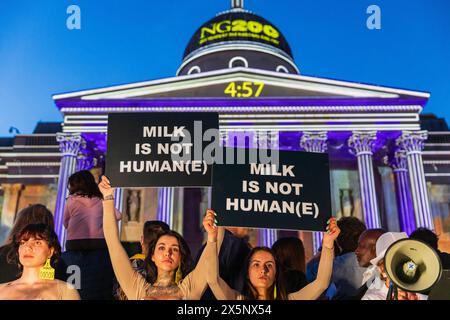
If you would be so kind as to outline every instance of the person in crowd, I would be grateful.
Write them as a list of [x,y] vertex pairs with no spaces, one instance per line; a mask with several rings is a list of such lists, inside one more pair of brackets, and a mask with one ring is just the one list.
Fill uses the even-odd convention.
[[[141,246],[141,253],[138,253],[132,256],[130,259],[133,269],[143,276],[145,278],[147,278],[147,269],[145,260],[147,255],[150,244],[157,239],[159,234],[165,231],[169,231],[170,229],[169,225],[162,221],[153,220],[151,221],[147,221],[144,223],[143,232],[140,242]],[[118,284],[117,280],[115,280],[115,299],[120,300],[128,300],[125,294]]]
[[420,227],[410,234],[410,239],[420,240],[424,242],[433,248],[438,254],[440,258],[443,270],[444,269],[450,270],[450,254],[445,252],[441,252],[438,248],[438,243],[439,239],[437,235],[432,231],[426,228],[422,227]]
[[0,285],[0,300],[79,300],[79,296],[77,290],[67,283],[54,278],[55,266],[59,258],[61,249],[57,236],[52,228],[46,224],[29,224],[19,231],[13,238],[13,246],[14,250],[10,252],[9,259],[19,266],[21,274],[19,279]]
[[[371,265],[370,261],[376,257],[376,243],[380,236],[387,232],[383,229],[379,228],[380,229],[368,229],[363,232],[360,236],[358,242],[358,246],[355,251],[359,266],[363,268],[367,268]],[[353,297],[349,297],[349,299],[359,300],[363,297],[369,287],[364,283]]]
[[[113,300],[113,293],[114,275],[108,252],[103,230],[103,212],[102,201],[103,197],[93,176],[90,171],[84,170],[75,173],[69,177],[68,183],[69,191],[69,196],[66,202],[64,214],[64,226],[67,230],[66,243],[65,242],[66,251],[61,255],[66,265],[75,265],[80,268],[81,276],[81,287],[79,290],[80,295],[83,300]],[[121,219],[121,213],[114,209],[116,222]]]
[[362,268],[366,268],[372,265],[370,261],[376,257],[376,243],[380,236],[387,232],[383,229],[379,228],[377,229],[368,229],[363,232],[360,236],[358,241],[358,245],[355,251],[358,263]]
[[293,237],[286,237],[277,240],[272,246],[272,251],[274,252],[275,258],[279,264],[281,282],[283,282],[283,286],[288,294],[298,291],[308,284],[305,273],[306,269],[305,262],[305,252],[303,243],[299,238]]
[[[406,233],[402,232],[386,232],[379,237],[376,243],[376,257],[369,261],[371,265],[364,274],[363,283],[365,283],[368,288],[361,300],[386,300],[389,291],[390,281],[386,273],[384,262],[384,257],[388,248],[394,243],[407,237]],[[399,289],[398,292],[398,300],[419,300],[426,299],[425,296],[409,292],[406,292]]]
[[280,276],[280,267],[272,250],[266,247],[259,247],[253,248],[245,262],[246,278],[242,293],[232,289],[219,276],[217,252],[217,248],[213,246],[209,248],[213,251],[209,256],[207,278],[208,283],[216,298],[220,300],[301,300],[317,299],[328,286],[331,276],[334,251],[334,242],[340,231],[337,225],[335,218],[331,218],[327,227],[327,233],[324,235],[321,259],[317,278],[312,282],[299,291],[289,294],[285,291]]
[[218,228],[214,226],[214,211],[208,210],[203,221],[203,225],[208,233],[208,239],[206,247],[196,267],[190,272],[187,263],[189,259],[188,255],[189,249],[181,236],[174,231],[166,231],[159,234],[156,240],[150,244],[146,260],[148,267],[148,275],[147,280],[133,269],[125,251],[120,242],[117,225],[114,213],[114,192],[107,177],[103,176],[99,185],[103,196],[103,221],[105,237],[116,277],[122,289],[129,300],[154,299],[178,299],[199,300],[207,287],[206,278],[206,262],[215,259],[208,258],[213,252],[216,256],[222,242],[217,242]]
[[332,282],[336,287],[336,292],[332,299],[348,299],[356,294],[361,285],[365,269],[361,267],[358,263],[355,251],[358,245],[358,240],[361,234],[366,230],[366,226],[357,217],[342,217],[337,222],[341,232],[336,241],[340,249],[340,253],[334,260],[333,267]]
[[[41,223],[47,225],[50,229],[54,229],[54,221],[52,213],[42,204],[32,204],[18,212],[15,218],[14,224],[9,233],[3,246],[0,247],[0,283],[10,282],[19,278],[21,271],[16,263],[9,263],[7,257],[12,254],[11,251],[16,251],[15,247],[14,240],[22,230],[25,227],[30,224],[39,224]],[[61,262],[56,267],[56,278],[64,281],[66,278],[65,268]]]
[[[248,255],[251,249],[249,242],[249,228],[239,227],[224,227],[224,237],[219,254],[219,270],[221,278],[232,288],[238,291],[242,291],[244,282],[243,269],[243,265],[242,263]],[[201,298],[203,300],[216,300],[209,286]],[[206,243],[199,251],[197,255],[196,262],[197,263],[206,245]]]

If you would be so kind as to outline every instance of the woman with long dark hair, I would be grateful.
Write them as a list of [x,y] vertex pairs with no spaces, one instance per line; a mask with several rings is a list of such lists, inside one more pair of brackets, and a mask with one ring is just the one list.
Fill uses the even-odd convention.
[[279,265],[281,280],[287,293],[293,293],[303,288],[308,284],[305,272],[306,268],[305,261],[305,252],[302,240],[296,237],[285,237],[277,240],[272,246],[272,250]]
[[54,279],[55,267],[58,261],[61,250],[58,238],[53,229],[45,224],[29,224],[13,237],[13,249],[7,257],[11,262],[19,266],[21,274],[19,279],[0,285],[0,300],[78,300],[79,296],[77,290],[70,285],[62,281]]
[[[15,252],[14,241],[15,237],[29,224],[46,224],[50,229],[54,229],[54,222],[52,213],[42,204],[34,204],[27,207],[18,212],[15,218],[14,224],[9,233],[3,246],[0,247],[0,283],[6,283],[18,279],[20,272],[17,263],[9,263],[7,257],[11,255],[11,251]],[[56,278],[63,280],[64,278],[64,273],[57,268]]]
[[331,218],[327,227],[327,232],[323,238],[323,246],[318,275],[314,281],[303,288],[293,293],[287,294],[280,276],[280,268],[274,254],[270,248],[262,247],[254,248],[250,253],[246,261],[246,278],[242,294],[232,289],[220,278],[218,270],[218,262],[216,256],[215,247],[211,248],[210,260],[208,263],[207,281],[216,298],[220,300],[310,300],[317,299],[328,286],[330,281],[333,263],[334,251],[334,242],[340,231],[337,225],[335,218]]
[[[84,170],[75,173],[69,177],[68,184],[69,192],[69,196],[66,203],[64,215],[64,225],[67,231],[66,241],[65,245],[66,249],[62,256],[66,265],[76,265],[80,268],[81,274],[81,288],[79,291],[80,295],[83,300],[109,300],[113,299],[113,295],[114,275],[108,252],[103,230],[103,210],[102,201],[103,197],[93,176],[90,171]],[[121,220],[121,213],[114,209],[115,221]]]
[[[244,270],[247,270],[247,275],[245,278],[243,290],[241,294],[243,299],[248,300],[287,300],[287,292],[283,281],[281,281],[281,272],[280,265],[276,259],[273,251],[267,247],[254,247],[247,257],[244,264]],[[267,273],[265,276],[251,271],[261,267],[266,269]],[[262,295],[260,288],[265,288],[265,289]],[[274,279],[273,283],[271,280],[272,276]]]
[[[146,262],[146,258],[149,252],[149,248],[151,244],[157,240],[159,234],[165,231],[169,231],[170,229],[169,225],[162,221],[156,220],[151,220],[144,223],[143,232],[140,243],[141,243],[141,253],[134,254],[129,260],[132,265],[133,269],[139,273],[145,278],[147,279],[148,273],[150,272],[148,266],[148,262]],[[125,294],[116,280],[115,281],[115,299],[120,300],[129,300]]]
[[[103,202],[105,239],[107,243],[115,275],[122,289],[130,300],[153,299],[181,299],[196,300],[200,299],[207,286],[205,274],[206,270],[206,261],[215,259],[208,258],[213,251],[217,255],[221,243],[217,241],[218,228],[214,224],[214,212],[208,210],[203,221],[203,225],[208,233],[208,239],[206,247],[196,267],[190,273],[190,251],[184,239],[177,233],[173,231],[166,231],[158,235],[157,239],[151,244],[146,258],[149,266],[147,279],[133,269],[126,253],[120,242],[117,225],[114,216],[114,190],[110,185],[109,181],[104,175],[99,186],[104,198]],[[222,233],[219,239],[223,239]]]

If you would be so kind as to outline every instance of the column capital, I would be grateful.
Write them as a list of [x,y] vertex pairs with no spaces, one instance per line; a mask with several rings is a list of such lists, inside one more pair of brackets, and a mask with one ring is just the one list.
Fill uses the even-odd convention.
[[373,147],[376,140],[377,132],[375,131],[354,131],[350,137],[348,141],[348,145],[350,149],[350,153],[351,153],[357,156],[364,154],[373,155]]
[[89,170],[95,166],[97,161],[96,160],[95,158],[89,155],[83,154],[79,154],[77,158],[77,171],[85,170]]
[[310,152],[314,152],[323,153],[327,151],[327,147],[328,133],[325,131],[322,131],[318,132],[304,132],[300,140],[300,145],[305,151]]
[[278,149],[279,145],[279,131],[273,130],[267,132],[269,145],[271,149]]
[[263,141],[262,136],[262,135],[259,131],[255,131],[253,135],[253,147],[259,148],[260,147],[267,141]]
[[219,130],[220,140],[220,141],[223,147],[226,147],[228,144],[228,131],[222,130],[220,132]]
[[275,130],[265,131],[265,137],[267,141],[267,147],[271,149],[278,149],[279,145],[279,131]]
[[397,149],[395,152],[394,156],[391,160],[390,158],[389,164],[395,173],[396,172],[401,172],[399,171],[407,172],[407,162],[406,151],[403,149]]
[[421,153],[424,147],[424,144],[428,137],[428,132],[424,130],[422,131],[403,131],[401,136],[396,139],[396,145],[405,150],[407,154],[416,153]]
[[75,157],[77,156],[80,149],[85,142],[80,133],[57,133],[56,138],[56,139],[59,144],[59,148],[63,155],[64,156],[71,156]]
[[273,130],[269,130],[271,131],[255,131],[253,137],[253,144],[255,147],[262,148],[268,148],[275,149],[279,147],[279,131]]

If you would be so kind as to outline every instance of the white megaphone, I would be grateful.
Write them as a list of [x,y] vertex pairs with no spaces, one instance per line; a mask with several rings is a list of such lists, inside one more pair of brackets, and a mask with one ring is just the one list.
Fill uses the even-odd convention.
[[394,243],[387,249],[384,260],[386,272],[391,281],[391,285],[387,299],[392,299],[392,293],[397,299],[397,287],[408,292],[423,293],[428,291],[437,283],[441,276],[442,272],[442,267],[440,259],[436,251],[427,244],[419,240],[403,239]]

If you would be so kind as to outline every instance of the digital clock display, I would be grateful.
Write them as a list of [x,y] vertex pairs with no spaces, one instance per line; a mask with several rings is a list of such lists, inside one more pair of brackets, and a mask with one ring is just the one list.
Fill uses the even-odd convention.
[[232,82],[228,84],[224,91],[224,93],[232,97],[246,97],[244,98],[253,97],[259,97],[261,94],[264,88],[264,83],[262,82],[250,82],[246,81],[248,82],[237,83],[239,82]]

